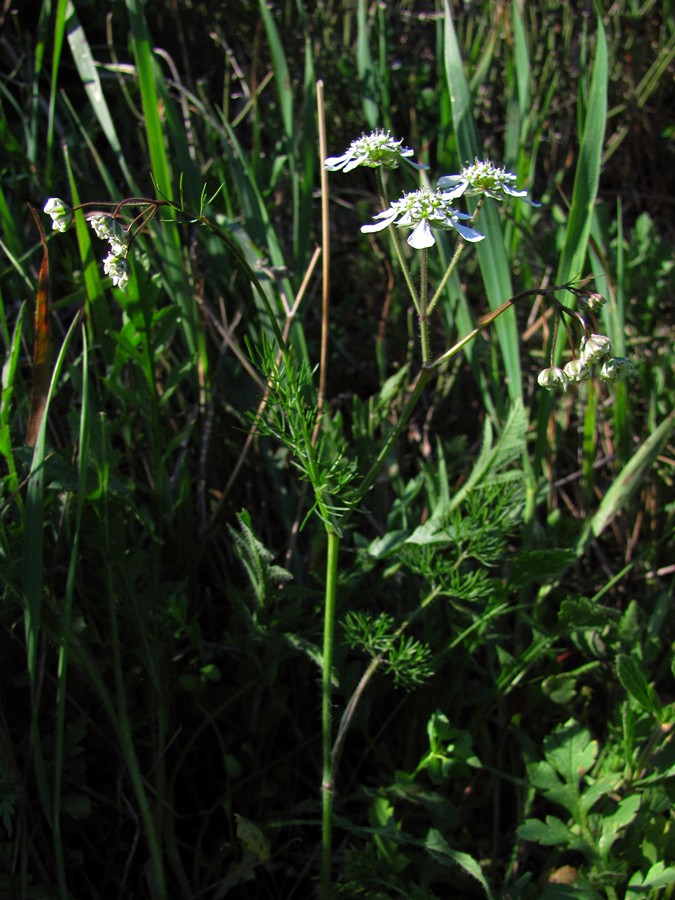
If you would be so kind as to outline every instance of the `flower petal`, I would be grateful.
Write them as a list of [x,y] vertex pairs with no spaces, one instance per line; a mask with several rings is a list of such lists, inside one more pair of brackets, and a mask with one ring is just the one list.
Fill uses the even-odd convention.
[[438,180],[437,189],[443,193],[445,198],[449,200],[457,198],[463,195],[470,183],[460,175],[447,175],[442,177]]
[[473,229],[456,222],[453,226],[463,239],[470,242],[478,242],[484,239],[485,235]]
[[427,249],[435,244],[435,238],[432,230],[427,220],[423,218],[411,233],[407,241],[409,245],[415,249]]
[[325,169],[329,171],[337,171],[344,167],[347,162],[350,158],[352,154],[346,153],[341,156],[335,157],[330,157],[325,159],[324,164]]
[[[406,164],[419,171],[425,171],[429,169],[429,166],[425,164],[413,162],[412,160],[405,158],[403,160]],[[405,157],[405,153],[401,155]]]
[[371,233],[381,231],[393,223],[397,216],[397,211],[389,209],[382,212],[375,216],[374,218],[380,220],[378,221],[361,226],[362,233]]

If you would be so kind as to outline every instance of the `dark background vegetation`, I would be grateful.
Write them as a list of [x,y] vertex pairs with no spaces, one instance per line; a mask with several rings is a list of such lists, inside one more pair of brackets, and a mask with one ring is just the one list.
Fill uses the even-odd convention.
[[[78,431],[83,378],[81,350],[74,343],[49,418],[37,693],[31,694],[26,668],[25,598],[29,449],[23,446],[29,406],[32,334],[26,323],[3,450],[0,672],[0,897],[59,898],[57,855],[38,771],[52,790],[59,763],[54,754],[56,723],[65,721],[62,834],[69,897],[142,898],[152,895],[147,833],[128,766],[132,743],[166,870],[167,897],[311,897],[317,868],[320,768],[319,667],[324,533],[313,521],[298,531],[310,503],[283,448],[258,438],[229,489],[262,388],[242,362],[266,325],[243,275],[195,224],[177,226],[184,252],[185,294],[174,283],[156,230],[140,244],[147,261],[140,298],[127,301],[103,287],[91,314],[91,469],[82,521],[76,525]],[[570,549],[624,465],[673,407],[674,86],[672,5],[623,1],[603,8],[610,56],[609,104],[592,263],[604,263],[615,286],[617,244],[624,243],[625,338],[640,367],[619,435],[609,394],[599,395],[595,430],[577,400],[566,396],[544,423],[550,444],[534,475],[539,490],[534,517],[503,529],[483,597],[433,604],[417,624],[416,636],[431,645],[436,671],[428,685],[406,694],[381,674],[369,686],[346,746],[338,783],[335,874],[346,896],[479,897],[479,882],[434,860],[412,841],[405,848],[366,831],[391,823],[420,842],[431,822],[453,848],[478,859],[498,897],[544,897],[550,871],[583,871],[584,854],[519,841],[516,830],[526,815],[551,811],[528,784],[526,764],[541,758],[543,738],[569,717],[585,723],[608,757],[619,753],[625,689],[615,675],[615,654],[635,651],[664,706],[672,702],[673,447],[667,444],[614,522],[579,560],[522,576],[527,551]],[[441,69],[440,7],[416,2],[373,4],[367,9],[380,83],[364,84],[356,76],[357,3],[271,3],[286,55],[296,104],[299,176],[274,162],[287,151],[275,83],[263,84],[275,65],[258,3],[150,2],[143,5],[152,45],[166,52],[161,68],[174,109],[188,98],[195,182],[228,185],[212,211],[245,231],[264,265],[270,263],[262,225],[244,207],[234,174],[241,160],[213,110],[230,120],[281,247],[290,281],[296,291],[319,237],[318,158],[312,98],[303,93],[306,46],[325,87],[329,154],[338,154],[368,126],[363,96],[386,102],[382,121],[440,175],[460,166]],[[28,203],[40,209],[48,195],[71,196],[60,144],[67,143],[82,201],[109,198],[101,172],[108,169],[121,198],[129,193],[113,150],[102,133],[67,45],[58,68],[56,136],[51,158],[43,148],[57,3],[6,1],[0,15],[2,258],[0,280],[6,361],[21,302],[34,298],[41,253]],[[397,455],[344,544],[340,590],[341,613],[362,608],[403,618],[428,590],[428,577],[404,560],[374,559],[365,548],[395,526],[394,505],[411,528],[429,514],[428,486],[443,454],[451,487],[461,486],[480,448],[485,419],[506,402],[493,343],[483,342],[473,358],[426,397]],[[371,171],[331,176],[332,316],[328,393],[330,413],[343,415],[347,434],[369,454],[357,412],[383,385],[374,347],[383,333],[387,376],[406,363],[417,336],[389,259],[358,232],[377,204]],[[588,81],[596,18],[590,3],[523,4],[532,80],[532,196],[543,200],[546,214],[524,238],[514,266],[515,290],[538,284],[554,272],[578,159],[580,82]],[[454,4],[456,25],[475,101],[475,116],[486,155],[515,169],[518,159],[503,159],[513,85],[511,4]],[[128,167],[148,196],[153,189],[125,3],[78,0],[74,5],[96,62],[127,65],[99,70]],[[85,265],[70,234],[50,243],[55,348],[85,299]],[[427,722],[440,709],[471,744],[483,767],[474,769],[458,751],[443,779],[415,770],[428,748]],[[321,289],[314,277],[302,310],[302,339],[313,364],[319,359]],[[342,709],[368,661],[340,640],[336,705]],[[70,589],[74,597],[66,710],[58,712],[58,652],[64,641],[63,603]],[[564,618],[561,604],[570,598],[602,599],[607,625]],[[478,267],[468,259],[461,285],[476,316],[485,308]],[[203,338],[203,358],[188,353],[189,331],[176,312],[180,295],[196,308],[194,332]],[[291,211],[296,176],[308,195],[305,245]],[[524,397],[531,401],[541,359],[523,342]],[[239,816],[253,824],[270,844],[267,861],[237,831]],[[141,320],[151,336],[156,396],[143,378]],[[437,349],[456,336],[446,312],[433,327]],[[670,779],[645,828],[669,817]],[[248,509],[255,535],[242,550],[237,513]],[[507,599],[514,609],[489,625],[480,615]],[[563,896],[613,897],[587,882]],[[287,584],[276,578],[262,546],[293,575]],[[79,541],[76,587],[67,584],[75,532]],[[166,124],[175,182],[183,168]],[[639,858],[634,834],[618,862]],[[522,333],[534,322],[529,309],[518,310]],[[36,48],[45,49],[39,79],[34,80]],[[108,492],[100,488],[104,462],[111,469]],[[673,839],[661,836],[660,852],[673,854]],[[473,624],[472,637],[448,649]],[[27,146],[35,124],[39,149]],[[482,567],[474,557],[464,575]]]

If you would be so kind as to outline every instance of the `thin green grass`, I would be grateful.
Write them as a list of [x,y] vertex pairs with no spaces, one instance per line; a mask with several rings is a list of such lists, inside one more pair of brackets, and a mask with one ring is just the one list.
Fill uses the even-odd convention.
[[[286,897],[399,893],[420,900],[459,895],[537,900],[555,893],[546,879],[574,859],[575,892],[608,900],[673,894],[672,817],[668,807],[672,609],[672,236],[658,204],[611,192],[630,166],[641,189],[664,184],[665,166],[649,169],[630,137],[662,105],[673,50],[669,7],[658,18],[625,1],[611,17],[580,19],[560,4],[443,5],[430,17],[406,4],[245,4],[226,10],[115,1],[107,30],[86,4],[44,0],[35,30],[19,10],[2,36],[0,212],[0,331],[4,352],[0,417],[0,660],[0,892],[13,896]],[[477,225],[489,238],[463,253],[429,324],[430,359],[445,360],[414,378],[420,356],[416,319],[397,265],[359,232],[378,204],[372,170],[330,174],[330,294],[322,297],[317,262],[321,233],[315,79],[323,79],[329,155],[372,127],[391,128],[438,177],[483,153],[515,172],[541,209],[506,203],[481,209]],[[104,249],[79,209],[72,234],[51,236],[52,328],[57,352],[45,417],[33,452],[22,446],[30,411],[31,308],[41,247],[24,208],[57,193],[73,204],[155,194],[172,199],[133,242],[127,291],[114,290],[100,268]],[[587,383],[549,403],[535,400],[536,371],[545,365],[552,321],[530,291],[589,274],[609,300],[596,325],[639,369],[628,389]],[[485,315],[516,294],[523,297],[499,319],[488,343]],[[452,252],[443,247],[427,272],[432,295]],[[668,142],[659,121],[650,154]]]

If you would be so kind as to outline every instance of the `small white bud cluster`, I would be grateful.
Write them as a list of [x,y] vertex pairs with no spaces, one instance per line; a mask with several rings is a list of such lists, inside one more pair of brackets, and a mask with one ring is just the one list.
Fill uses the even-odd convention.
[[[562,369],[552,365],[539,373],[537,381],[540,385],[548,390],[561,389],[566,390],[569,385],[579,383],[591,377],[593,364],[602,363],[600,378],[606,382],[614,382],[626,380],[634,374],[635,366],[630,359],[623,357],[611,357],[611,342],[608,336],[592,333],[582,337],[579,355],[567,363]],[[600,297],[600,295],[588,295],[592,297]]]
[[90,219],[90,223],[95,233],[99,239],[108,240],[110,251],[103,261],[104,273],[111,278],[113,285],[121,289],[125,288],[129,280],[129,265],[127,259],[130,235],[117,219],[109,215],[101,214]]
[[52,230],[63,233],[70,227],[73,219],[73,211],[61,198],[52,197],[47,200],[43,208],[44,212],[52,218]]
[[[110,277],[114,286],[123,289],[127,286],[129,279],[129,272],[128,253],[131,236],[118,219],[110,215],[100,214],[92,217],[89,221],[95,233],[99,239],[107,240],[110,248],[108,255],[103,260],[104,273]],[[60,198],[54,197],[48,199],[44,205],[43,211],[52,218],[52,229],[62,233],[68,230],[73,220],[73,209]]]

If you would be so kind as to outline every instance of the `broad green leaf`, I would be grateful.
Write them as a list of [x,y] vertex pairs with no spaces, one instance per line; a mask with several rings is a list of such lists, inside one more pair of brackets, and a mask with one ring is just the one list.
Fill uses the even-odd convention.
[[[570,208],[562,253],[559,264],[556,283],[561,284],[581,275],[584,267],[600,175],[600,170],[607,112],[607,95],[608,73],[607,46],[602,19],[598,15],[596,47],[589,94],[587,104]],[[584,89],[580,79],[580,90]]]
[[579,801],[579,789],[575,782],[563,782],[549,762],[541,761],[528,765],[527,769],[531,785],[539,791],[550,801],[560,804],[572,815],[576,813]]
[[621,775],[608,775],[598,779],[591,785],[584,790],[579,802],[580,808],[587,812],[591,810],[595,804],[601,797],[605,796],[615,790],[621,782]]
[[72,0],[68,0],[66,11],[66,23],[67,37],[75,65],[95,115],[133,194],[138,194],[139,190],[125,160],[112,116],[109,109],[88,40],[80,23]]
[[617,838],[621,829],[626,828],[635,818],[638,812],[641,801],[640,795],[635,794],[622,798],[613,814],[603,817],[600,837],[598,843],[599,850],[602,856],[605,856]]

